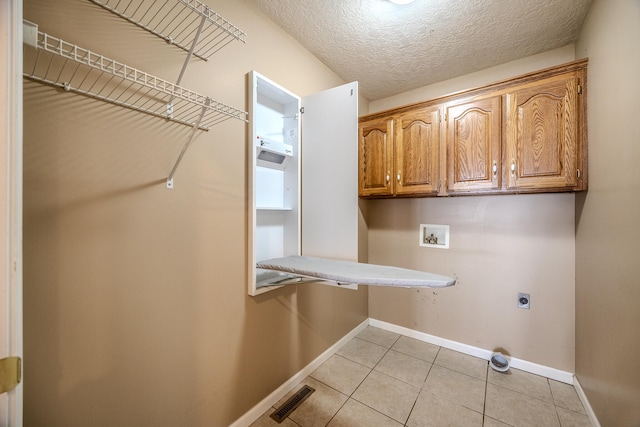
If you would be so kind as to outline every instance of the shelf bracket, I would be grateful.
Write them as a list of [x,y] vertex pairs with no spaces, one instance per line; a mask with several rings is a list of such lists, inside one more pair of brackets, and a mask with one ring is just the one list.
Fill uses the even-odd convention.
[[197,130],[198,130],[203,117],[210,104],[210,98],[206,98],[205,104],[202,108],[199,116],[197,120],[194,124],[192,128],[188,138],[176,162],[167,179],[166,185],[167,189],[173,189],[173,177],[178,167],[181,162],[183,157],[191,143],[194,137]]

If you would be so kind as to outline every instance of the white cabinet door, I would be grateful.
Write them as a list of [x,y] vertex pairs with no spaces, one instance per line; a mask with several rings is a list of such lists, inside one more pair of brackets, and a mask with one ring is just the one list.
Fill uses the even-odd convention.
[[334,88],[303,98],[301,158],[302,166],[302,255],[358,261],[358,194],[357,170],[358,112],[358,85],[356,81],[342,86]]

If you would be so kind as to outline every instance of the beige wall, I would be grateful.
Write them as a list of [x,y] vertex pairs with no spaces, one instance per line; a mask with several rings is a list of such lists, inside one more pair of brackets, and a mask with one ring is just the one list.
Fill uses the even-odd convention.
[[[574,285],[575,281],[574,194],[542,194],[538,195],[519,195],[367,201],[368,261],[424,270],[458,277],[456,287],[432,291],[375,288],[369,290],[369,317],[487,350],[503,348],[514,357],[569,372],[574,372]],[[393,97],[393,105],[401,105],[415,101],[422,94],[428,99],[569,61],[574,60],[574,50],[571,46],[510,63],[477,73]],[[419,227],[420,223],[450,224],[450,250],[419,247]],[[517,309],[517,292],[531,293],[531,310]],[[370,111],[393,107],[386,99],[370,104]]]
[[576,265],[576,374],[602,426],[640,426],[640,335],[637,328],[640,323],[640,282],[637,268],[640,257],[640,198],[638,190],[640,186],[640,124],[637,119],[640,85],[637,80],[640,75],[640,3],[635,0],[596,0],[585,22],[576,50],[578,57],[589,57],[588,91],[590,188],[587,194],[577,198]]
[[575,58],[574,45],[566,45],[566,46],[510,62],[484,70],[444,81],[386,98],[374,101],[369,104],[369,109],[371,113],[388,109],[401,105],[432,99],[457,92],[479,87],[522,74],[571,61]]
[[[25,322],[25,426],[221,426],[230,424],[367,317],[367,292],[316,286],[286,287],[256,298],[247,296],[245,124],[231,119],[196,137],[174,178],[175,190],[166,190],[165,180],[190,130],[185,127],[25,80],[24,274]],[[246,109],[245,74],[254,69],[303,96],[344,82],[245,1],[208,0],[208,5],[247,33],[247,44],[233,43],[206,61],[192,61],[182,85],[234,106]],[[171,81],[177,78],[185,54],[90,3],[73,0],[26,0],[24,17],[39,24],[40,29]]]
[[[455,276],[458,280],[455,287],[430,291],[420,290],[375,288],[369,290],[369,317],[487,350],[503,348],[513,357],[571,372],[574,368],[574,196],[570,194],[547,195],[491,196],[436,199],[383,200],[369,202],[369,262],[383,263]],[[419,231],[420,223],[450,224],[450,249],[446,250],[419,247]],[[531,310],[517,309],[517,292],[531,293]]]

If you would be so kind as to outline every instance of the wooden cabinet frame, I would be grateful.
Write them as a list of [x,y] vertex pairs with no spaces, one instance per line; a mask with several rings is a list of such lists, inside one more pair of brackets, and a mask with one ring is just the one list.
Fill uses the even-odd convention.
[[586,94],[587,58],[474,89],[361,117],[359,133],[359,197],[435,196],[579,191],[588,189]]

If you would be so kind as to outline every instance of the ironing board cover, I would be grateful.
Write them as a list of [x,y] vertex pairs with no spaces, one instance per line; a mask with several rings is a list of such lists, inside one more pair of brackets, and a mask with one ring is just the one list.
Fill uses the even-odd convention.
[[416,287],[429,288],[453,286],[456,282],[455,278],[419,271],[396,267],[340,260],[303,256],[290,256],[286,257],[270,259],[258,262],[257,267],[262,269],[273,270],[303,276],[332,281],[342,284],[353,284],[404,287]]

